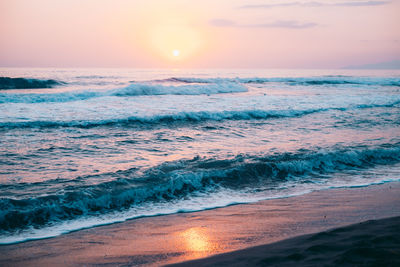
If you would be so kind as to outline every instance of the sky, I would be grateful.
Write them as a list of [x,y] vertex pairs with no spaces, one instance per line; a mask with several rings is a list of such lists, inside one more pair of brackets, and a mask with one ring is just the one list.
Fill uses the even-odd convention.
[[0,67],[119,67],[142,68],[339,68],[344,66],[376,63],[400,59],[400,0],[312,0],[308,1],[296,0],[201,0],[196,1],[186,0],[0,0]]

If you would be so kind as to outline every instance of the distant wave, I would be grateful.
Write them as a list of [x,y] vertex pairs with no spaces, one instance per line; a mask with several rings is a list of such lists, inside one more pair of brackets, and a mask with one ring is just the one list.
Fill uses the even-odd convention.
[[48,88],[52,88],[56,86],[64,84],[64,82],[62,82],[54,80],[45,80],[29,78],[18,78],[4,77],[0,77],[0,90],[9,89],[27,89]]
[[395,107],[400,104],[400,100],[385,104],[368,104],[354,105],[346,107],[317,108],[313,109],[296,110],[292,109],[282,110],[238,110],[216,111],[181,112],[170,114],[164,114],[149,116],[131,116],[113,119],[95,120],[51,121],[44,120],[40,121],[27,121],[5,122],[0,122],[0,129],[31,128],[52,128],[65,127],[88,128],[107,126],[124,126],[157,125],[161,123],[173,124],[171,123],[189,122],[218,121],[229,120],[258,120],[280,118],[291,118],[304,116],[310,114],[334,110],[338,110],[343,111],[355,109],[364,109],[384,107]]
[[113,173],[105,174],[119,179],[97,185],[87,186],[79,184],[69,186],[65,191],[55,194],[23,199],[0,198],[0,233],[11,232],[30,227],[38,227],[75,218],[90,216],[125,210],[131,207],[145,203],[153,203],[177,200],[189,196],[195,192],[206,192],[215,188],[223,188],[237,190],[244,188],[258,188],[276,183],[281,183],[294,179],[298,180],[317,181],[321,175],[349,170],[365,169],[378,165],[394,164],[400,162],[400,143],[386,144],[375,147],[354,148],[350,147],[335,150],[317,151],[300,151],[296,153],[289,153],[262,156],[240,155],[234,158],[220,159],[194,157],[193,159],[173,162],[167,162],[159,166],[140,172],[133,170],[120,171]]
[[134,83],[124,88],[112,90],[108,92],[110,95],[117,96],[125,96],[148,95],[191,95],[212,94],[229,93],[246,92],[249,90],[244,86],[234,82],[223,81],[204,85],[199,85],[195,84],[191,85],[169,86],[162,85],[158,84]]
[[93,91],[77,91],[73,92],[51,93],[30,93],[32,94],[24,93],[0,93],[0,103],[35,103],[56,102],[69,102],[76,101],[85,100],[96,97],[105,96],[101,92]]
[[240,84],[232,82],[220,82],[222,83],[217,83],[202,85],[193,84],[187,85],[168,86],[159,84],[139,83],[134,83],[126,87],[102,91],[86,90],[88,91],[78,91],[57,93],[37,94],[12,94],[8,93],[4,94],[0,94],[0,103],[30,103],[53,102],[64,102],[84,100],[96,97],[115,96],[123,97],[128,96],[160,95],[193,95],[210,94],[233,93],[245,92],[249,91],[246,87]]
[[368,85],[387,86],[391,86],[400,87],[400,78],[395,78],[391,77],[387,78],[379,77],[361,77],[343,76],[339,75],[337,76],[328,76],[308,77],[268,78],[257,77],[249,78],[207,78],[185,77],[173,77],[161,80],[155,80],[158,82],[169,82],[192,83],[196,83],[200,84],[209,83],[234,82],[246,84],[247,83],[257,83],[261,84],[266,83],[284,83],[290,85],[308,85],[312,86],[333,85]]
[[[320,76],[322,77],[300,78],[200,78],[191,77],[185,78],[179,78],[175,77],[159,80],[155,80],[147,82],[135,82],[125,87],[102,91],[94,90],[77,91],[56,93],[25,93],[21,94],[11,93],[0,93],[0,103],[31,103],[54,102],[65,102],[85,100],[96,97],[117,96],[122,97],[133,96],[156,95],[192,95],[232,93],[248,92],[247,84],[255,84],[280,83],[292,86],[336,86],[340,85],[361,86],[389,86],[400,87],[400,78],[364,77]],[[0,79],[0,87],[5,89],[26,88],[48,88],[63,84],[63,82],[52,80],[43,80],[20,78],[14,78],[4,77]],[[165,84],[173,82],[175,85]]]
[[151,116],[133,116],[122,118],[105,120],[79,121],[39,121],[17,122],[0,122],[0,128],[41,128],[64,127],[71,127],[88,128],[102,126],[120,125],[125,126],[140,124],[155,124],[164,123],[182,122],[186,121],[193,122],[213,120],[213,121],[230,120],[240,120],[263,119],[273,118],[294,117],[300,116],[312,113],[327,110],[325,109],[313,109],[309,110],[277,110],[275,111],[255,110],[210,112],[206,111],[192,112],[181,112],[174,114],[167,114]]
[[[335,85],[355,85],[378,86],[389,86],[400,87],[400,78],[364,78],[360,77],[354,78],[338,78],[333,79],[328,77],[322,77],[317,79],[309,78],[295,78],[289,79],[275,80],[278,82],[282,82],[286,83],[290,85],[308,85],[312,86]],[[273,79],[272,82],[276,82]]]

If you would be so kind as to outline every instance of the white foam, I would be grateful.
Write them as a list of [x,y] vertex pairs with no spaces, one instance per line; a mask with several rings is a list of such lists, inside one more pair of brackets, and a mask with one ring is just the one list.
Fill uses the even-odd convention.
[[157,84],[135,83],[123,88],[108,91],[108,95],[119,96],[127,96],[150,95],[191,95],[212,94],[231,93],[246,92],[249,90],[243,85],[238,83],[232,82],[223,81],[223,82],[207,84],[196,84],[186,85],[168,86]]

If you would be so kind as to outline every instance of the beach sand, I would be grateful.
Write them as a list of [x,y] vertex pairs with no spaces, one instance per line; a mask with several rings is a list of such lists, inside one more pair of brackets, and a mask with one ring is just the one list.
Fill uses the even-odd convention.
[[400,266],[400,217],[386,218],[388,219],[373,220],[315,234],[311,234],[293,238],[271,244],[263,245],[192,261],[169,265],[167,266],[193,266],[191,267],[200,266],[342,266],[346,265],[361,266]]
[[[221,266],[223,261],[230,265],[236,262],[238,265],[272,263],[283,265],[301,260],[308,264],[315,262],[319,265],[318,259],[325,258],[327,264],[334,260],[349,259],[346,255],[354,253],[355,257],[362,257],[383,248],[387,260],[399,255],[399,218],[393,218],[400,215],[400,183],[393,182],[368,187],[324,190],[290,198],[268,200],[246,205],[237,205],[206,211],[136,219],[121,223],[103,226],[74,232],[53,238],[0,246],[0,266],[128,266],[145,265],[156,266],[181,262],[233,251],[234,252],[194,262],[202,267],[214,263]],[[351,250],[352,242],[362,242],[363,235],[375,247],[365,250]],[[324,231],[335,228],[346,226],[351,224],[355,225],[336,231],[286,240],[297,236]],[[380,220],[375,222],[359,223],[369,220]],[[336,242],[343,245],[331,245]],[[335,254],[344,256],[335,258]],[[191,262],[183,264],[195,264]]]

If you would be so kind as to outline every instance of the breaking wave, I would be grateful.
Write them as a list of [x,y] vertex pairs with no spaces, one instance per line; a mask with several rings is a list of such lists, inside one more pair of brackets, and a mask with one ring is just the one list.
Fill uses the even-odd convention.
[[[146,82],[134,82],[125,87],[102,91],[96,90],[77,91],[57,93],[37,93],[31,94],[25,93],[21,94],[5,93],[0,93],[0,103],[31,103],[54,102],[65,102],[85,100],[97,97],[116,96],[120,97],[154,95],[204,95],[247,92],[246,84],[259,84],[278,83],[294,86],[335,86],[339,85],[362,86],[389,86],[400,87],[400,79],[396,78],[335,76],[321,76],[317,77],[305,78],[304,77],[296,78],[200,78],[191,77],[185,78],[173,77],[165,79]],[[21,78],[0,77],[0,88],[6,89],[27,88],[49,88],[66,83],[53,80],[44,80]],[[162,83],[171,83],[172,81],[173,85]]]
[[48,93],[44,94],[40,93],[30,94],[12,94],[8,93],[4,94],[0,94],[0,103],[31,103],[54,102],[66,102],[84,100],[90,99],[96,97],[116,96],[120,97],[133,96],[158,95],[194,95],[211,94],[232,93],[247,92],[248,89],[244,86],[240,84],[232,82],[222,82],[220,83],[201,85],[194,84],[190,85],[169,86],[158,84],[138,83],[134,83],[126,87],[102,91],[86,90],[88,91],[79,91],[56,93]]
[[[400,143],[395,144],[385,144],[375,147],[354,148],[350,147],[335,150],[317,151],[308,151],[304,150],[293,153],[278,154],[261,156],[239,155],[233,158],[219,159],[194,157],[193,159],[165,163],[156,167],[139,172],[134,169],[105,174],[119,179],[95,185],[87,186],[78,183],[70,186],[57,193],[34,197],[17,199],[7,198],[0,199],[0,233],[11,232],[31,227],[40,227],[62,221],[114,212],[118,212],[147,203],[155,203],[176,200],[189,197],[196,192],[211,192],[217,188],[231,190],[270,188],[274,185],[293,180],[300,181],[317,181],[322,176],[329,180],[329,174],[349,170],[357,170],[369,168],[378,165],[394,164],[400,162]],[[1,185],[1,187],[14,186],[25,186],[23,185]],[[82,179],[90,179],[89,176]]]
[[151,116],[132,116],[124,118],[104,120],[80,121],[40,121],[6,122],[0,122],[0,128],[5,128],[9,129],[16,128],[41,128],[64,127],[73,127],[88,128],[102,126],[113,126],[111,125],[128,126],[138,124],[154,124],[180,122],[196,122],[212,120],[212,121],[231,120],[250,120],[291,117],[295,117],[322,111],[327,110],[328,109],[312,109],[310,110],[285,110],[269,111],[259,110],[237,111],[232,111],[210,112],[206,111],[194,112],[181,112],[174,114],[166,114]]
[[212,94],[229,93],[246,92],[249,90],[244,86],[235,82],[221,81],[222,82],[213,83],[205,85],[196,85],[198,84],[191,85],[167,86],[156,84],[134,83],[124,88],[114,90],[107,92],[111,95],[118,96],[125,96],[148,95],[191,95]]
[[224,120],[257,120],[300,117],[305,115],[333,110],[343,111],[357,109],[364,109],[384,107],[396,107],[400,104],[400,100],[385,104],[368,104],[354,105],[346,107],[316,108],[293,110],[295,109],[277,110],[238,110],[216,111],[179,112],[170,114],[163,114],[148,116],[131,116],[119,118],[98,120],[58,120],[52,121],[48,120],[26,121],[22,121],[0,122],[0,129],[31,128],[50,128],[65,127],[88,128],[107,126],[124,126],[126,127],[139,125],[156,125],[161,123],[170,124],[185,122],[223,121]]

